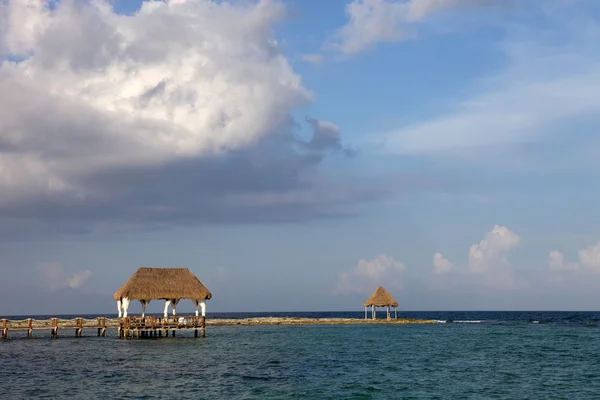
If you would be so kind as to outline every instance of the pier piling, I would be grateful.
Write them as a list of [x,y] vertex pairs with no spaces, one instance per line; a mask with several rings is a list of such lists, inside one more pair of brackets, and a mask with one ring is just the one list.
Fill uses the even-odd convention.
[[52,318],[52,323],[51,338],[52,338],[56,339],[58,335],[58,318]]

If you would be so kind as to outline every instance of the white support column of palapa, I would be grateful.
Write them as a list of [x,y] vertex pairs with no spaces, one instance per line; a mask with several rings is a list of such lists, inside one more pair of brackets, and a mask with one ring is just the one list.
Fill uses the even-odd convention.
[[165,300],[164,314],[164,318],[167,318],[168,316],[168,310],[171,300],[167,300],[169,299]]
[[376,309],[374,304],[372,307],[372,319],[375,320],[376,318]]
[[118,299],[117,302],[118,313],[118,317],[121,318],[122,316],[122,303],[121,299]]
[[145,313],[146,307],[150,302],[152,300],[140,300],[142,307],[142,317],[145,317]]
[[198,317],[199,315],[199,308],[203,309],[201,314],[204,318],[206,311],[206,305],[204,301],[200,301],[196,300],[195,303],[195,316]]
[[365,306],[365,321],[367,318],[367,308],[369,307]]
[[127,317],[129,305],[130,305],[130,301],[129,298],[125,297],[123,298],[122,298],[123,316],[123,317]]
[[397,319],[397,307],[394,307],[395,315],[395,319]]
[[176,316],[176,307],[180,299],[171,299],[172,311],[172,315],[175,316]]

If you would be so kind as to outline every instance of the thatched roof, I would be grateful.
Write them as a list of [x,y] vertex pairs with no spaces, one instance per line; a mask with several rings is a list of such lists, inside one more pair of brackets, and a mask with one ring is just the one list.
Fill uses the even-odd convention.
[[371,296],[367,300],[364,304],[365,307],[371,306],[382,307],[386,307],[388,306],[393,307],[397,307],[398,305],[397,301],[380,285]]
[[131,299],[141,300],[164,299],[188,299],[201,301],[210,299],[212,295],[196,276],[186,268],[139,268],[132,276],[112,297],[116,300],[123,297]]

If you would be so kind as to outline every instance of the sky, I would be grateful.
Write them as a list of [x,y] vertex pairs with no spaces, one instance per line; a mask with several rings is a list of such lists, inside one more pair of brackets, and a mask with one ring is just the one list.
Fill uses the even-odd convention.
[[[0,0],[0,315],[92,313],[117,313],[112,294],[140,267],[188,267],[213,293],[206,312],[362,310],[363,301],[381,284],[399,301],[399,310],[597,310],[600,303],[600,184],[600,2],[593,0],[255,0],[233,1],[191,0]],[[162,312],[163,301],[152,301],[147,312]],[[177,311],[192,311],[192,302],[182,300]],[[141,306],[134,301],[129,312],[139,312]]]

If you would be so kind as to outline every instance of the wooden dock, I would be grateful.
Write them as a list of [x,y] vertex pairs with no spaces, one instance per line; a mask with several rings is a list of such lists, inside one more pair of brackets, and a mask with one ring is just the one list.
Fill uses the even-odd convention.
[[144,338],[155,337],[168,337],[170,331],[174,338],[176,331],[194,331],[194,336],[198,338],[198,329],[205,338],[206,322],[205,317],[193,316],[175,316],[166,318],[149,316],[145,317],[133,316],[124,318],[110,319],[100,317],[93,319],[86,319],[81,317],[70,319],[51,318],[44,320],[39,320],[30,318],[22,320],[0,319],[1,340],[8,340],[10,331],[25,331],[28,338],[33,338],[33,331],[50,331],[50,338],[57,338],[60,331],[73,330],[75,337],[82,337],[84,330],[95,330],[100,337],[106,336],[106,328],[116,328],[118,338],[125,339],[132,337]]
[[118,333],[118,337],[124,339],[128,337],[161,337],[163,336],[168,337],[170,330],[174,338],[177,331],[194,331],[194,337],[198,337],[198,330],[200,330],[202,337],[205,337],[206,324],[205,317],[201,316],[195,316],[181,317],[177,316],[164,318],[162,317],[146,316],[148,317],[128,317],[119,319]]

